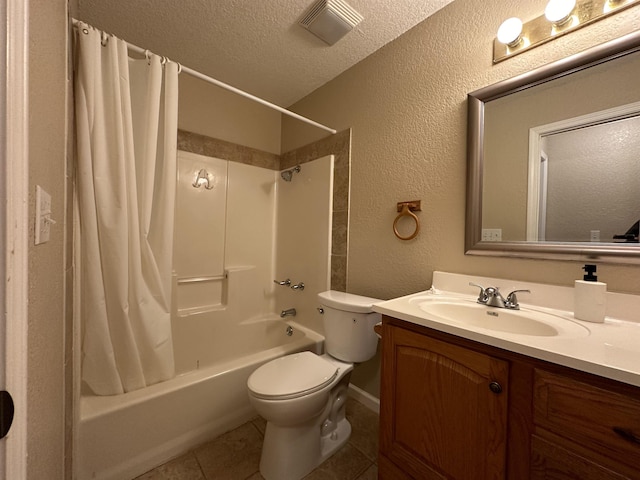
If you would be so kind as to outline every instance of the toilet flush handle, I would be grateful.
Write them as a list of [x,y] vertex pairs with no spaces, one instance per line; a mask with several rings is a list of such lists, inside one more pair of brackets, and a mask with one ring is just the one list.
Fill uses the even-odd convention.
[[317,310],[321,315],[324,314],[324,309],[321,307],[317,307]]

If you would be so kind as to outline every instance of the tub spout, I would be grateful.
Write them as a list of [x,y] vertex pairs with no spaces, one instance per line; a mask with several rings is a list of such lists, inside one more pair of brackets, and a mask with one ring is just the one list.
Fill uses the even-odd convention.
[[281,311],[280,317],[283,318],[287,317],[288,316],[296,316],[296,310],[295,308],[291,308],[286,310]]

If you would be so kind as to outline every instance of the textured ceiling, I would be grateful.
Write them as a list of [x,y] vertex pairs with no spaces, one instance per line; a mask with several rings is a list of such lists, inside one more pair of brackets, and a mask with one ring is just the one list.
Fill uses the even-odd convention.
[[453,0],[348,0],[349,4],[365,18],[352,32],[330,47],[296,23],[315,0],[78,0],[77,18],[135,44],[279,105],[286,107],[310,93],[411,28]]

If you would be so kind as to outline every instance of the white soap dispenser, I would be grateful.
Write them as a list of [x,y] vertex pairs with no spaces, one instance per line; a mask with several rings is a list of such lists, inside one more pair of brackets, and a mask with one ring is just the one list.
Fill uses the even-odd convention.
[[579,320],[601,323],[604,322],[606,306],[606,283],[598,282],[595,274],[597,266],[587,264],[582,268],[586,272],[582,280],[576,280],[574,287],[574,317]]

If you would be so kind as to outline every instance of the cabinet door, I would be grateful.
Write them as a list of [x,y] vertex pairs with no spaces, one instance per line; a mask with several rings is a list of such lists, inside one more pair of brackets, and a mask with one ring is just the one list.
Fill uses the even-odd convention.
[[508,362],[443,342],[395,326],[385,325],[383,340],[381,403],[381,453],[416,479],[505,479]]

